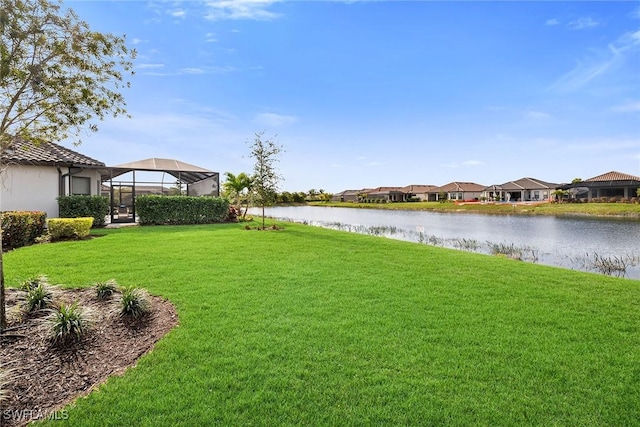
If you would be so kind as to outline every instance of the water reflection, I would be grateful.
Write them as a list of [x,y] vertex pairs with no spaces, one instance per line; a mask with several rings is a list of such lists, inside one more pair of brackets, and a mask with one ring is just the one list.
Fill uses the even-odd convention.
[[[399,211],[305,206],[295,207],[274,207],[266,209],[266,215],[281,220],[301,223],[344,231],[381,236],[450,248],[489,254],[499,254],[529,262],[533,262],[636,279],[640,279],[640,248],[637,241],[640,236],[640,221],[576,217],[572,218],[547,216],[487,215],[468,213],[444,213],[417,211]],[[258,214],[257,210],[250,211],[254,215]]]

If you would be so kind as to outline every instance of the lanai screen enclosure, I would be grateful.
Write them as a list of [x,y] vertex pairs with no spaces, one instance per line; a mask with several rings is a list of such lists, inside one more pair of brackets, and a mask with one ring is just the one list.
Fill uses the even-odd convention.
[[[135,222],[136,215],[135,206],[136,196],[140,194],[164,194],[167,189],[164,184],[176,186],[181,190],[183,184],[186,185],[186,195],[193,196],[219,196],[219,173],[173,159],[152,158],[110,167],[100,170],[103,184],[103,191],[109,194],[111,207],[110,212],[111,222]],[[153,172],[157,173],[168,174],[176,179],[166,183],[162,181],[141,181],[136,179],[136,171],[139,175],[146,173]]]

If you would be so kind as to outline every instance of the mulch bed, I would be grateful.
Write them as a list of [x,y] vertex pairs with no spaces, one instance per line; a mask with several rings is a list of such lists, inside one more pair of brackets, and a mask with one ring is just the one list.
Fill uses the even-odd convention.
[[112,375],[122,374],[128,367],[134,366],[138,358],[151,350],[156,342],[179,323],[174,305],[160,297],[150,296],[150,313],[137,320],[126,320],[119,316],[117,304],[118,294],[106,301],[97,300],[95,288],[65,290],[56,289],[55,301],[70,303],[78,301],[79,306],[89,309],[93,320],[91,330],[79,341],[62,346],[51,345],[43,328],[42,314],[19,319],[17,315],[22,291],[15,289],[6,289],[7,309],[10,324],[5,334],[0,335],[0,364],[11,372],[11,380],[8,389],[8,397],[0,408],[0,425],[9,427],[24,425],[31,420],[55,416],[60,409],[77,398],[85,395]]

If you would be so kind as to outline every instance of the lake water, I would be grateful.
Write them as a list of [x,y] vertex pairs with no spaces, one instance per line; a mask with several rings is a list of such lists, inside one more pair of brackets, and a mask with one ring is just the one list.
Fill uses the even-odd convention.
[[[346,231],[377,235],[420,243],[474,251],[484,253],[504,252],[505,247],[522,260],[580,270],[602,272],[609,271],[610,275],[640,279],[640,221],[624,219],[510,215],[487,215],[468,213],[442,213],[418,211],[401,211],[305,206],[273,207],[265,209],[266,215],[281,220],[301,223]],[[259,215],[259,209],[250,209],[252,215]]]

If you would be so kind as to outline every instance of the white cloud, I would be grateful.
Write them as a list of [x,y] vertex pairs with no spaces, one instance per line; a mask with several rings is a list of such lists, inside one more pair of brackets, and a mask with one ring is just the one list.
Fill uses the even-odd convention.
[[612,107],[612,111],[625,113],[632,112],[640,112],[640,101],[635,101],[637,102],[630,102],[625,104],[619,105]]
[[611,43],[607,45],[606,49],[594,50],[591,56],[579,62],[574,69],[565,74],[552,85],[551,89],[563,92],[571,92],[581,88],[598,77],[614,69],[624,62],[625,57],[629,54],[629,51],[634,51],[640,48],[640,30],[636,30],[625,33]]
[[269,11],[268,8],[280,0],[210,0],[206,2],[206,10],[205,18],[212,21],[228,19],[235,20],[245,19],[252,20],[271,20],[279,17],[279,14]]
[[298,120],[295,116],[276,114],[278,113],[259,113],[254,119],[255,122],[261,125],[268,127],[279,127],[289,125],[294,123]]
[[555,26],[560,24],[560,22],[558,19],[554,18],[550,19],[548,19],[545,23],[545,25],[550,26]]
[[545,120],[551,118],[550,114],[538,111],[534,111],[532,110],[526,112],[525,115],[526,118],[534,120]]
[[179,74],[204,74],[205,72],[202,68],[198,68],[192,67],[193,68],[186,67],[188,68],[183,68],[179,70]]
[[582,17],[578,19],[573,21],[572,21],[567,24],[568,28],[574,30],[581,30],[585,29],[594,28],[600,25],[600,22],[597,21],[590,17]]
[[214,33],[207,33],[205,36],[205,40],[207,43],[211,43],[218,42],[218,40],[215,35]]
[[139,64],[135,66],[135,68],[140,69],[153,69],[162,68],[166,65],[165,64],[153,63],[149,63],[145,64]]
[[185,18],[187,13],[186,12],[185,10],[181,9],[175,9],[168,12],[169,14],[170,15],[177,18]]

